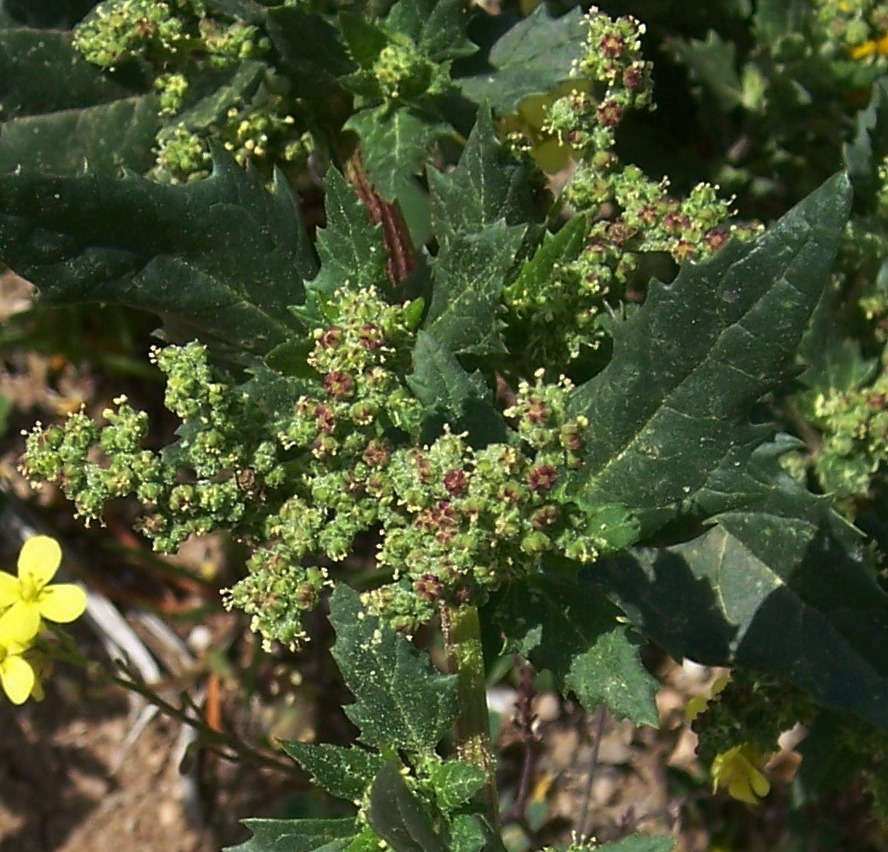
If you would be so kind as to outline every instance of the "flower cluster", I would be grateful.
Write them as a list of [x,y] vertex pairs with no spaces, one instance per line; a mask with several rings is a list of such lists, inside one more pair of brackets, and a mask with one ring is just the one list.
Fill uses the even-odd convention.
[[573,208],[588,219],[583,249],[557,263],[551,276],[521,276],[505,291],[505,305],[525,329],[532,350],[544,349],[550,359],[555,353],[551,329],[559,329],[564,356],[572,361],[597,348],[607,336],[607,305],[620,300],[635,280],[641,255],[668,253],[676,263],[705,259],[725,245],[730,237],[747,238],[760,232],[759,227],[731,224],[730,201],[719,197],[718,188],[708,183],[697,184],[683,200],[670,196],[668,179],[651,180],[635,165],[622,166],[614,150],[616,129],[629,109],[643,108],[650,103],[649,65],[640,56],[643,25],[630,16],[613,19],[593,8],[586,17],[588,52],[574,66],[574,88],[549,106],[543,128],[571,150],[578,165],[563,195]]
[[0,684],[9,699],[16,704],[21,704],[32,694],[39,695],[39,682],[35,673],[35,661],[28,656],[44,620],[66,624],[81,616],[86,607],[86,595],[80,587],[73,584],[50,584],[61,562],[61,549],[53,538],[46,536],[34,536],[25,543],[19,555],[17,576],[0,571]]
[[587,29],[586,40],[587,52],[572,67],[572,76],[576,81],[576,88],[552,104],[543,128],[576,151],[586,153],[612,149],[614,142],[614,133],[627,110],[647,107],[651,103],[650,64],[641,57],[641,39],[645,26],[632,17],[613,18],[592,7],[584,18]]
[[816,19],[828,37],[840,46],[844,52],[853,60],[860,60],[888,55],[888,3],[880,2],[876,0],[814,0]]
[[[285,93],[286,87],[263,59],[269,54],[270,40],[258,27],[216,11],[211,16],[203,0],[168,0],[159,4],[142,0],[107,0],[96,7],[75,29],[74,45],[87,60],[109,70],[134,60],[155,71],[154,87],[158,94],[160,126],[156,142],[157,157],[151,175],[159,180],[181,182],[210,173],[209,139],[219,141],[242,164],[248,160],[262,163],[267,160],[289,162],[303,159],[306,146],[298,143],[306,130],[296,126],[297,103]],[[211,97],[206,96],[207,79],[225,82]]]
[[432,81],[434,69],[431,63],[417,51],[413,44],[392,43],[385,46],[380,52],[373,66],[373,73],[383,98],[387,101],[415,98],[426,92]]
[[112,70],[121,63],[137,58],[155,54],[174,54],[188,35],[182,20],[175,15],[168,2],[154,2],[150,0],[108,0],[95,7],[76,29],[74,37],[74,45],[85,58],[92,63]]
[[825,490],[840,498],[863,496],[868,493],[873,478],[882,466],[888,462],[888,359],[881,372],[872,382],[852,390],[836,390],[816,395],[813,407],[814,422],[824,431],[824,439],[816,454],[814,465],[819,481]]
[[207,10],[202,0],[167,0],[161,3],[150,0],[106,0],[94,8],[77,27],[74,34],[74,45],[85,58],[92,63],[111,70],[122,63],[136,59],[147,59],[160,67],[197,53],[215,67],[221,67],[260,55],[268,49],[268,41],[255,27],[236,20],[226,23],[207,16]]
[[371,535],[378,543],[375,563],[390,582],[365,595],[368,603],[396,627],[410,631],[433,615],[441,602],[478,601],[511,578],[543,570],[546,560],[583,564],[634,542],[638,533],[636,521],[622,506],[581,506],[566,488],[571,473],[583,464],[585,419],[567,415],[572,385],[566,378],[552,384],[539,371],[532,382],[521,382],[502,424],[505,440],[474,447],[466,435],[436,425],[436,439],[421,441],[431,415],[410,389],[411,353],[422,304],[388,305],[374,289],[335,292],[320,307],[300,310],[320,319],[299,377],[276,375],[275,399],[291,395],[289,404],[255,396],[255,385],[239,386],[210,364],[205,347],[195,343],[155,350],[152,357],[167,378],[165,405],[182,420],[177,442],[159,454],[143,448],[147,419],[120,396],[100,427],[78,411],[63,426],[37,427],[28,435],[24,469],[32,477],[58,481],[83,515],[97,518],[107,500],[130,494],[145,505],[144,529],[159,550],[172,551],[189,535],[224,527],[252,547],[247,576],[227,593],[227,604],[247,612],[264,638],[294,645],[302,638],[301,617],[332,581],[332,569],[353,551],[357,537]]

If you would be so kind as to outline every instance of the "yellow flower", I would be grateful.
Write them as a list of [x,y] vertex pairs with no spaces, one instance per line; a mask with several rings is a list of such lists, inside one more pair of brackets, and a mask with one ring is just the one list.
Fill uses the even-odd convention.
[[79,617],[86,609],[86,594],[79,586],[72,584],[61,584],[49,585],[61,562],[61,550],[57,541],[49,536],[39,535],[26,541],[18,557],[18,577],[0,571],[0,610],[6,608],[1,620],[7,620],[7,635],[22,637],[27,641],[34,637],[40,628],[41,617],[54,622],[67,623]]
[[852,48],[850,52],[850,58],[854,60],[865,58],[874,54],[881,55],[888,55],[888,33],[877,40],[871,40],[863,43]]
[[10,700],[15,704],[21,704],[28,698],[35,686],[35,675],[30,663],[21,655],[28,649],[34,634],[28,635],[21,632],[23,625],[20,620],[8,618],[8,613],[0,617],[0,685]]
[[761,771],[766,760],[752,744],[744,743],[717,755],[712,764],[711,771],[713,779],[713,793],[719,788],[726,789],[729,795],[735,799],[754,805],[758,803],[758,799],[768,795],[771,786]]

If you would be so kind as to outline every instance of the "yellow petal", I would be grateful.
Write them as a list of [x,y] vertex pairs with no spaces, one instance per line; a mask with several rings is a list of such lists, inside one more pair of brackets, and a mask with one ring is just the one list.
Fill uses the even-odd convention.
[[755,795],[760,798],[767,796],[770,791],[770,785],[766,777],[760,772],[754,771],[750,778],[751,788]]
[[7,647],[26,647],[36,635],[40,627],[40,610],[37,603],[19,600],[0,617],[0,643]]
[[61,562],[61,549],[57,541],[49,536],[39,535],[28,539],[23,546],[18,559],[18,574],[20,579],[34,583],[39,588],[49,583],[56,572]]
[[17,578],[6,572],[0,572],[0,608],[8,607],[13,603],[21,598],[21,587],[20,582]]
[[751,805],[755,805],[759,802],[753,793],[747,777],[738,777],[733,779],[728,788],[729,795],[736,800],[744,802]]
[[0,665],[0,684],[8,697],[14,704],[20,705],[28,698],[34,686],[35,678],[32,668],[21,656],[11,655],[6,657]]
[[86,608],[87,600],[86,594],[82,588],[74,584],[54,584],[43,589],[39,597],[39,613],[45,618],[53,622],[64,623],[70,622],[82,615]]
[[865,58],[876,52],[877,48],[877,43],[874,41],[868,41],[851,49],[850,54],[850,59],[855,60]]

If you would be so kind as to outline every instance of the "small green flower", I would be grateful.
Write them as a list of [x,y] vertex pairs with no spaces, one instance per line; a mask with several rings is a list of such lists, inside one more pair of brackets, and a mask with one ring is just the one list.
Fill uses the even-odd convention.
[[10,636],[17,641],[24,637],[27,642],[39,631],[41,618],[60,623],[68,623],[82,615],[86,607],[86,594],[79,586],[72,584],[59,584],[49,585],[61,562],[61,549],[57,541],[49,536],[41,535],[29,539],[23,546],[18,559],[18,577],[0,571],[0,608],[7,608],[1,619],[7,632],[0,635],[0,640],[5,636]]

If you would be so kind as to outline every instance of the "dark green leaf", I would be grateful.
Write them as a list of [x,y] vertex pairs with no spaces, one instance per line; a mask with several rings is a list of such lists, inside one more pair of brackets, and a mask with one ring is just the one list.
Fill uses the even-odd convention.
[[419,331],[413,353],[413,371],[406,379],[414,395],[426,406],[428,418],[439,421],[438,426],[448,423],[457,431],[467,430],[473,446],[483,446],[492,442],[506,440],[508,431],[505,423],[492,401],[491,394],[481,373],[466,373],[450,350],[439,342],[434,335],[424,331]]
[[436,674],[426,654],[421,654],[405,637],[381,625],[379,619],[363,611],[358,594],[340,583],[331,599],[331,621],[338,637],[332,652],[347,685],[357,700],[346,708],[347,715],[361,730],[361,741],[382,748],[404,748],[416,751],[434,748],[451,724],[457,713],[455,677]]
[[637,646],[618,622],[619,610],[607,600],[599,589],[573,580],[537,577],[511,585],[495,604],[494,618],[503,630],[510,649],[529,659],[537,668],[550,669],[564,688],[573,690],[588,710],[604,703],[617,718],[627,718],[638,724],[657,725],[658,718],[654,697],[658,685],[641,664]]
[[371,69],[379,56],[380,52],[388,45],[389,39],[385,32],[377,26],[367,21],[359,14],[344,12],[339,15],[339,22],[350,55],[363,69]]
[[494,46],[488,58],[493,69],[486,73],[454,81],[466,97],[478,103],[486,101],[497,110],[513,114],[522,100],[530,95],[544,93],[570,77],[572,63],[583,55],[587,48],[585,41],[586,30],[582,22],[583,13],[578,6],[559,18],[552,17],[545,4],[540,4],[528,17],[510,29]]
[[396,764],[387,764],[380,772],[373,784],[370,797],[370,808],[367,815],[370,825],[390,846],[394,852],[446,852],[446,847],[436,833],[433,825],[421,802],[408,788]]
[[71,109],[17,118],[3,124],[0,136],[0,172],[11,172],[18,169],[60,175],[69,175],[105,171],[116,175],[123,168],[139,173],[147,171],[154,161],[152,150],[159,125],[156,96],[146,95],[117,100],[81,109]]
[[374,186],[386,200],[393,201],[411,197],[415,175],[421,172],[423,163],[428,157],[431,144],[451,130],[448,125],[413,113],[406,109],[389,110],[386,106],[358,112],[346,122],[345,127],[353,130],[361,137],[363,162]]
[[705,40],[691,39],[674,39],[669,41],[669,46],[679,60],[687,66],[692,78],[704,88],[708,97],[712,97],[722,111],[727,112],[741,104],[743,99],[743,91],[736,67],[736,49],[733,43],[724,41],[716,32],[710,30]]
[[672,852],[675,848],[675,840],[667,836],[650,836],[633,834],[622,838],[618,840],[594,846],[595,852]]
[[586,466],[571,486],[585,493],[585,502],[619,502],[640,513],[649,530],[669,519],[676,504],[694,494],[737,446],[751,448],[768,436],[767,428],[748,425],[748,413],[752,403],[786,376],[804,327],[827,281],[840,234],[849,211],[850,191],[846,177],[836,176],[783,217],[773,228],[752,243],[732,244],[706,263],[685,266],[670,287],[654,282],[644,305],[615,330],[613,359],[601,373],[577,389],[571,402],[571,414],[588,417]]
[[314,290],[329,294],[340,288],[357,290],[375,286],[386,286],[388,281],[386,269],[387,259],[381,228],[372,224],[366,211],[359,201],[354,191],[336,169],[331,168],[327,173],[325,202],[327,225],[317,234],[317,250],[321,260],[321,270],[311,285]]
[[300,6],[278,6],[268,10],[267,31],[272,44],[282,58],[288,72],[287,79],[293,87],[292,96],[306,98],[310,103],[327,108],[332,94],[342,89],[337,79],[355,70],[355,64],[348,55],[337,28],[323,17]]
[[773,43],[786,36],[798,37],[800,33],[808,33],[813,22],[814,8],[807,0],[760,0],[756,4],[753,23],[760,44]]
[[0,0],[0,18],[7,20],[12,24],[22,24],[29,27],[67,29],[82,19],[89,10],[95,4],[95,0],[41,0],[37,3],[32,0]]
[[314,819],[263,819],[255,818],[242,820],[244,824],[254,835],[247,841],[234,847],[227,847],[226,852],[341,852],[347,848],[350,842],[359,832],[353,819],[318,820]]
[[454,236],[444,244],[433,264],[434,288],[425,328],[454,353],[488,354],[506,352],[500,333],[502,322],[498,317],[504,288],[525,234],[525,227],[507,225],[503,219],[477,233]]
[[841,541],[844,533],[825,500],[792,500],[788,485],[780,485],[774,497],[764,497],[758,510],[732,510],[717,517],[718,524],[699,538],[659,553],[642,551],[597,565],[597,577],[606,576],[618,599],[639,627],[677,657],[686,656],[708,664],[739,664],[783,677],[809,691],[816,701],[829,706],[856,711],[874,723],[888,728],[888,661],[883,653],[888,639],[888,598],[856,558],[850,558]]
[[497,139],[489,109],[481,108],[455,171],[447,175],[432,169],[427,173],[432,195],[432,209],[434,229],[439,240],[445,242],[457,234],[468,234],[480,231],[503,218],[509,224],[525,223],[533,211],[529,174],[525,166],[510,161]]
[[346,748],[327,743],[313,744],[294,741],[285,741],[280,744],[285,752],[299,763],[313,778],[317,784],[334,796],[352,801],[361,799],[386,761],[378,754],[356,747]]
[[6,121],[22,116],[37,115],[65,110],[77,110],[130,97],[136,93],[134,89],[118,82],[119,77],[106,74],[86,61],[72,46],[70,32],[40,29],[14,28],[0,30],[0,120]]
[[881,78],[873,84],[872,91],[868,105],[858,112],[856,120],[857,127],[853,141],[845,144],[843,153],[845,163],[858,195],[873,201],[881,184],[877,172],[888,153],[888,80]]
[[268,66],[262,61],[248,60],[233,65],[216,79],[211,79],[208,93],[199,98],[176,116],[173,128],[183,126],[192,131],[203,130],[213,128],[224,120],[232,107],[242,107],[253,99],[260,87],[268,71]]
[[400,0],[392,8],[385,20],[386,26],[390,31],[404,34],[410,37],[422,52],[432,61],[439,62],[473,54],[478,48],[466,38],[465,31],[468,18],[465,4],[460,0]]
[[211,178],[181,186],[164,186],[132,175],[117,179],[103,173],[75,177],[50,177],[25,173],[0,176],[0,255],[14,270],[37,285],[46,304],[61,305],[100,301],[133,306],[175,319],[174,331],[229,350],[264,354],[299,329],[285,307],[303,300],[303,279],[314,273],[315,262],[302,225],[297,200],[284,179],[276,179],[274,193],[268,193],[255,173],[241,170],[227,155],[218,154]]

